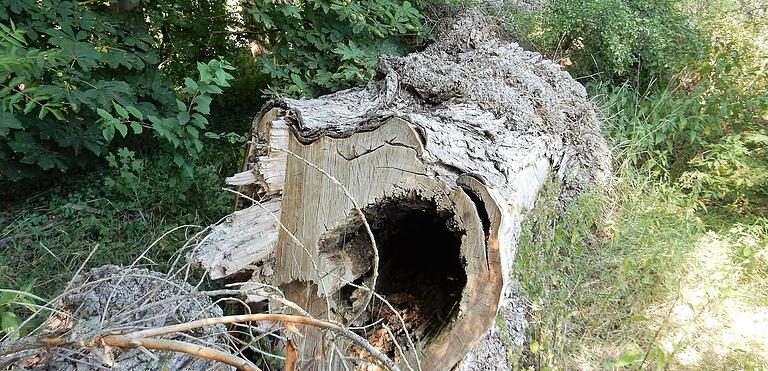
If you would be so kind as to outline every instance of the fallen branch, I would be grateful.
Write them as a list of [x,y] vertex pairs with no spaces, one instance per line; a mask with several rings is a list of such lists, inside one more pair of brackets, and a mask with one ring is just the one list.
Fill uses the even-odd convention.
[[226,324],[246,322],[267,321],[274,321],[289,322],[333,331],[341,334],[366,350],[388,368],[394,371],[400,371],[399,367],[388,357],[363,338],[347,329],[333,323],[303,316],[279,314],[248,314],[242,315],[225,316],[216,318],[209,318],[175,325],[139,331],[124,335],[133,338],[142,338],[165,335],[171,333],[182,332],[202,327],[218,324]]
[[173,340],[145,338],[138,338],[127,335],[109,335],[101,338],[101,342],[106,345],[123,349],[142,347],[147,349],[180,352],[207,359],[219,362],[235,367],[239,370],[246,371],[262,371],[251,362],[247,360],[219,350],[191,343]]
[[260,370],[249,361],[215,349],[185,342],[151,338],[153,337],[188,331],[197,328],[220,324],[226,324],[261,321],[277,321],[294,323],[337,332],[348,338],[367,351],[389,369],[395,371],[400,371],[399,367],[388,357],[360,336],[347,329],[336,324],[304,316],[277,314],[246,314],[203,319],[175,325],[143,330],[125,334],[114,334],[100,335],[90,338],[69,341],[65,335],[29,337],[11,345],[0,351],[0,357],[25,350],[33,349],[37,347],[49,347],[76,344],[83,347],[92,348],[104,345],[126,349],[141,347],[148,349],[176,351],[224,363],[236,367],[240,370],[252,371]]

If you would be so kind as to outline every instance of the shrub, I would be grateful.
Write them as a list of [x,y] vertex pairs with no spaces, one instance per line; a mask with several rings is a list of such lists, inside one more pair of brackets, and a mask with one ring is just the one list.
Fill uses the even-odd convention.
[[549,57],[561,61],[576,76],[594,76],[603,81],[629,82],[636,86],[646,86],[658,78],[668,78],[668,70],[677,71],[688,60],[706,55],[706,40],[701,31],[677,9],[677,0],[554,0],[531,14],[521,13],[508,26],[516,34]]
[[263,49],[259,58],[265,73],[271,76],[272,83],[266,94],[273,95],[296,95],[311,96],[345,87],[370,77],[379,54],[399,55],[408,50],[404,36],[411,36],[418,40],[423,34],[420,12],[408,1],[388,0],[368,0],[359,2],[319,0],[303,2],[279,2],[268,0],[249,0],[246,4],[246,10],[250,17],[249,30],[260,37],[254,41]]
[[680,181],[683,187],[706,202],[744,206],[760,204],[768,194],[765,175],[766,151],[767,147],[765,125],[768,119],[768,92],[763,88],[767,83],[761,66],[745,62],[739,46],[729,42],[714,45],[711,58],[700,62],[697,69],[679,74],[672,84],[661,90],[650,90],[643,94],[625,85],[609,88],[604,84],[592,89],[607,98],[605,115],[610,118],[610,133],[624,160],[657,176]]
[[74,167],[82,167],[107,154],[114,142],[136,147],[142,145],[150,135],[159,140],[172,155],[174,164],[188,170],[191,161],[201,150],[200,133],[206,127],[211,95],[219,94],[232,78],[226,71],[233,68],[226,63],[214,60],[206,64],[197,64],[198,79],[184,79],[184,86],[175,92],[166,76],[156,67],[162,62],[155,46],[155,39],[143,11],[120,12],[99,2],[89,2],[84,6],[75,1],[45,0],[39,2],[13,1],[0,9],[0,18],[13,20],[9,23],[0,24],[0,155],[0,181],[16,180],[38,176],[49,170],[66,171]]
[[680,180],[684,188],[701,198],[706,202],[730,205],[740,208],[763,207],[768,199],[768,136],[764,130],[727,135],[716,142],[705,145],[702,152],[690,161],[691,168],[682,175]]

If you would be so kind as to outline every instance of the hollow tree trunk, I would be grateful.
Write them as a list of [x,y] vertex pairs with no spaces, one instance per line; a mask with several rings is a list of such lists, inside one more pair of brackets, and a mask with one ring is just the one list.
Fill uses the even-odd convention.
[[[381,58],[377,75],[368,85],[309,100],[271,101],[255,121],[247,169],[227,181],[259,201],[235,214],[209,237],[198,258],[215,279],[254,269],[258,280],[268,280],[315,316],[362,328],[361,335],[406,367],[439,370],[453,369],[471,351],[474,364],[462,366],[471,369],[495,369],[498,364],[484,364],[499,357],[490,346],[475,347],[481,342],[494,342],[492,327],[500,309],[518,302],[510,300],[510,272],[524,212],[534,206],[538,191],[549,178],[561,179],[564,199],[609,176],[609,151],[599,132],[599,122],[583,88],[554,63],[496,38],[494,26],[472,11],[447,28],[439,41],[424,51],[397,58]],[[334,346],[319,331],[293,337],[301,353],[302,369],[340,369],[345,357],[366,357],[348,344]]]

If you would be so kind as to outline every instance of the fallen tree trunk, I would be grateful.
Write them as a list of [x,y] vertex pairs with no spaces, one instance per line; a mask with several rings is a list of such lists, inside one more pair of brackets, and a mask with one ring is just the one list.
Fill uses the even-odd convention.
[[[553,62],[497,38],[495,27],[477,13],[468,13],[444,31],[439,41],[422,52],[379,60],[378,75],[365,87],[351,89],[310,100],[282,100],[269,103],[255,121],[246,170],[227,180],[246,195],[240,203],[249,207],[233,215],[224,228],[238,233],[215,233],[202,246],[196,258],[218,279],[256,267],[256,279],[281,287],[289,298],[314,316],[362,329],[360,333],[398,363],[414,369],[449,370],[471,352],[475,364],[462,366],[472,370],[499,366],[482,364],[499,358],[494,347],[479,342],[497,341],[492,328],[499,310],[516,303],[510,293],[510,274],[524,211],[533,208],[540,188],[552,177],[561,181],[563,200],[609,177],[610,153],[599,131],[599,121],[583,87]],[[339,347],[315,331],[292,337],[299,351],[299,369],[339,369],[347,357],[363,356],[350,345]]]

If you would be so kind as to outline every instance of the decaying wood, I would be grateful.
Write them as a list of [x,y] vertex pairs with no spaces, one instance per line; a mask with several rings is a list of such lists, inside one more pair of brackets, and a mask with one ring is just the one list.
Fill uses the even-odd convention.
[[213,279],[218,279],[229,276],[246,269],[254,269],[253,264],[259,263],[263,264],[273,253],[278,237],[281,198],[275,198],[233,213],[226,218],[199,244],[195,260],[200,263]]
[[[216,348],[225,342],[208,347],[203,339],[211,334],[222,335],[223,324],[237,324],[243,327],[252,322],[282,323],[292,327],[295,333],[301,334],[296,325],[330,331],[344,337],[361,348],[382,365],[394,371],[399,371],[398,366],[387,356],[358,335],[336,323],[316,319],[292,302],[277,294],[258,288],[254,290],[297,311],[299,315],[267,313],[221,316],[221,309],[212,304],[208,296],[227,294],[243,295],[253,290],[219,290],[211,292],[194,291],[188,284],[156,272],[111,266],[104,266],[74,278],[71,296],[65,296],[65,304],[48,319],[42,329],[35,334],[17,340],[2,338],[0,342],[0,367],[13,370],[20,369],[84,370],[103,369],[102,364],[114,369],[197,369],[203,364],[208,370],[231,370],[256,371],[260,370],[251,360]],[[104,290],[123,290],[119,296],[126,298],[140,297],[146,302],[137,308],[130,308],[142,302],[122,301],[111,312],[128,320],[117,323],[111,319],[97,324],[79,316],[93,310],[95,301],[103,301]],[[298,352],[294,343],[290,339],[287,343],[285,370],[295,370]],[[160,323],[172,317],[171,324],[142,329],[141,323]],[[167,298],[169,286],[187,293],[182,296]],[[155,284],[158,290],[135,290],[137,281],[142,285]],[[156,351],[171,352],[170,357],[159,358],[152,354]],[[180,338],[183,333],[194,342],[168,339],[168,337]],[[191,311],[204,318],[190,320]],[[191,302],[202,308],[196,309],[187,307]],[[178,362],[179,353],[185,354],[182,363]],[[128,283],[123,288],[113,281]],[[147,354],[154,362],[145,360]],[[82,357],[89,352],[92,357]],[[210,306],[217,309],[207,311]],[[125,316],[131,312],[135,316]]]
[[[280,228],[274,218],[267,220],[257,204],[234,214],[232,225],[219,227],[219,237],[210,237],[198,258],[216,278],[232,275],[273,255],[275,267],[270,283],[281,287],[289,297],[316,318],[326,318],[346,325],[371,327],[361,333],[400,364],[434,370],[450,370],[467,357],[462,369],[496,369],[501,340],[495,325],[496,313],[520,306],[510,275],[524,212],[534,207],[538,192],[549,179],[560,179],[563,200],[609,178],[610,150],[600,134],[598,117],[583,88],[556,64],[497,37],[495,26],[476,13],[469,12],[445,29],[438,42],[423,51],[402,57],[381,57],[377,76],[367,85],[308,100],[286,99],[269,103],[255,122],[246,169],[230,180],[279,215]],[[335,344],[333,353],[322,334],[309,332],[302,337],[291,337],[298,349],[300,369],[333,369],[341,364],[340,352],[354,352],[353,346]],[[395,338],[412,334],[416,350]],[[399,321],[387,322],[391,315],[395,307]],[[370,302],[370,287],[381,295]],[[373,245],[366,230],[376,237]]]

